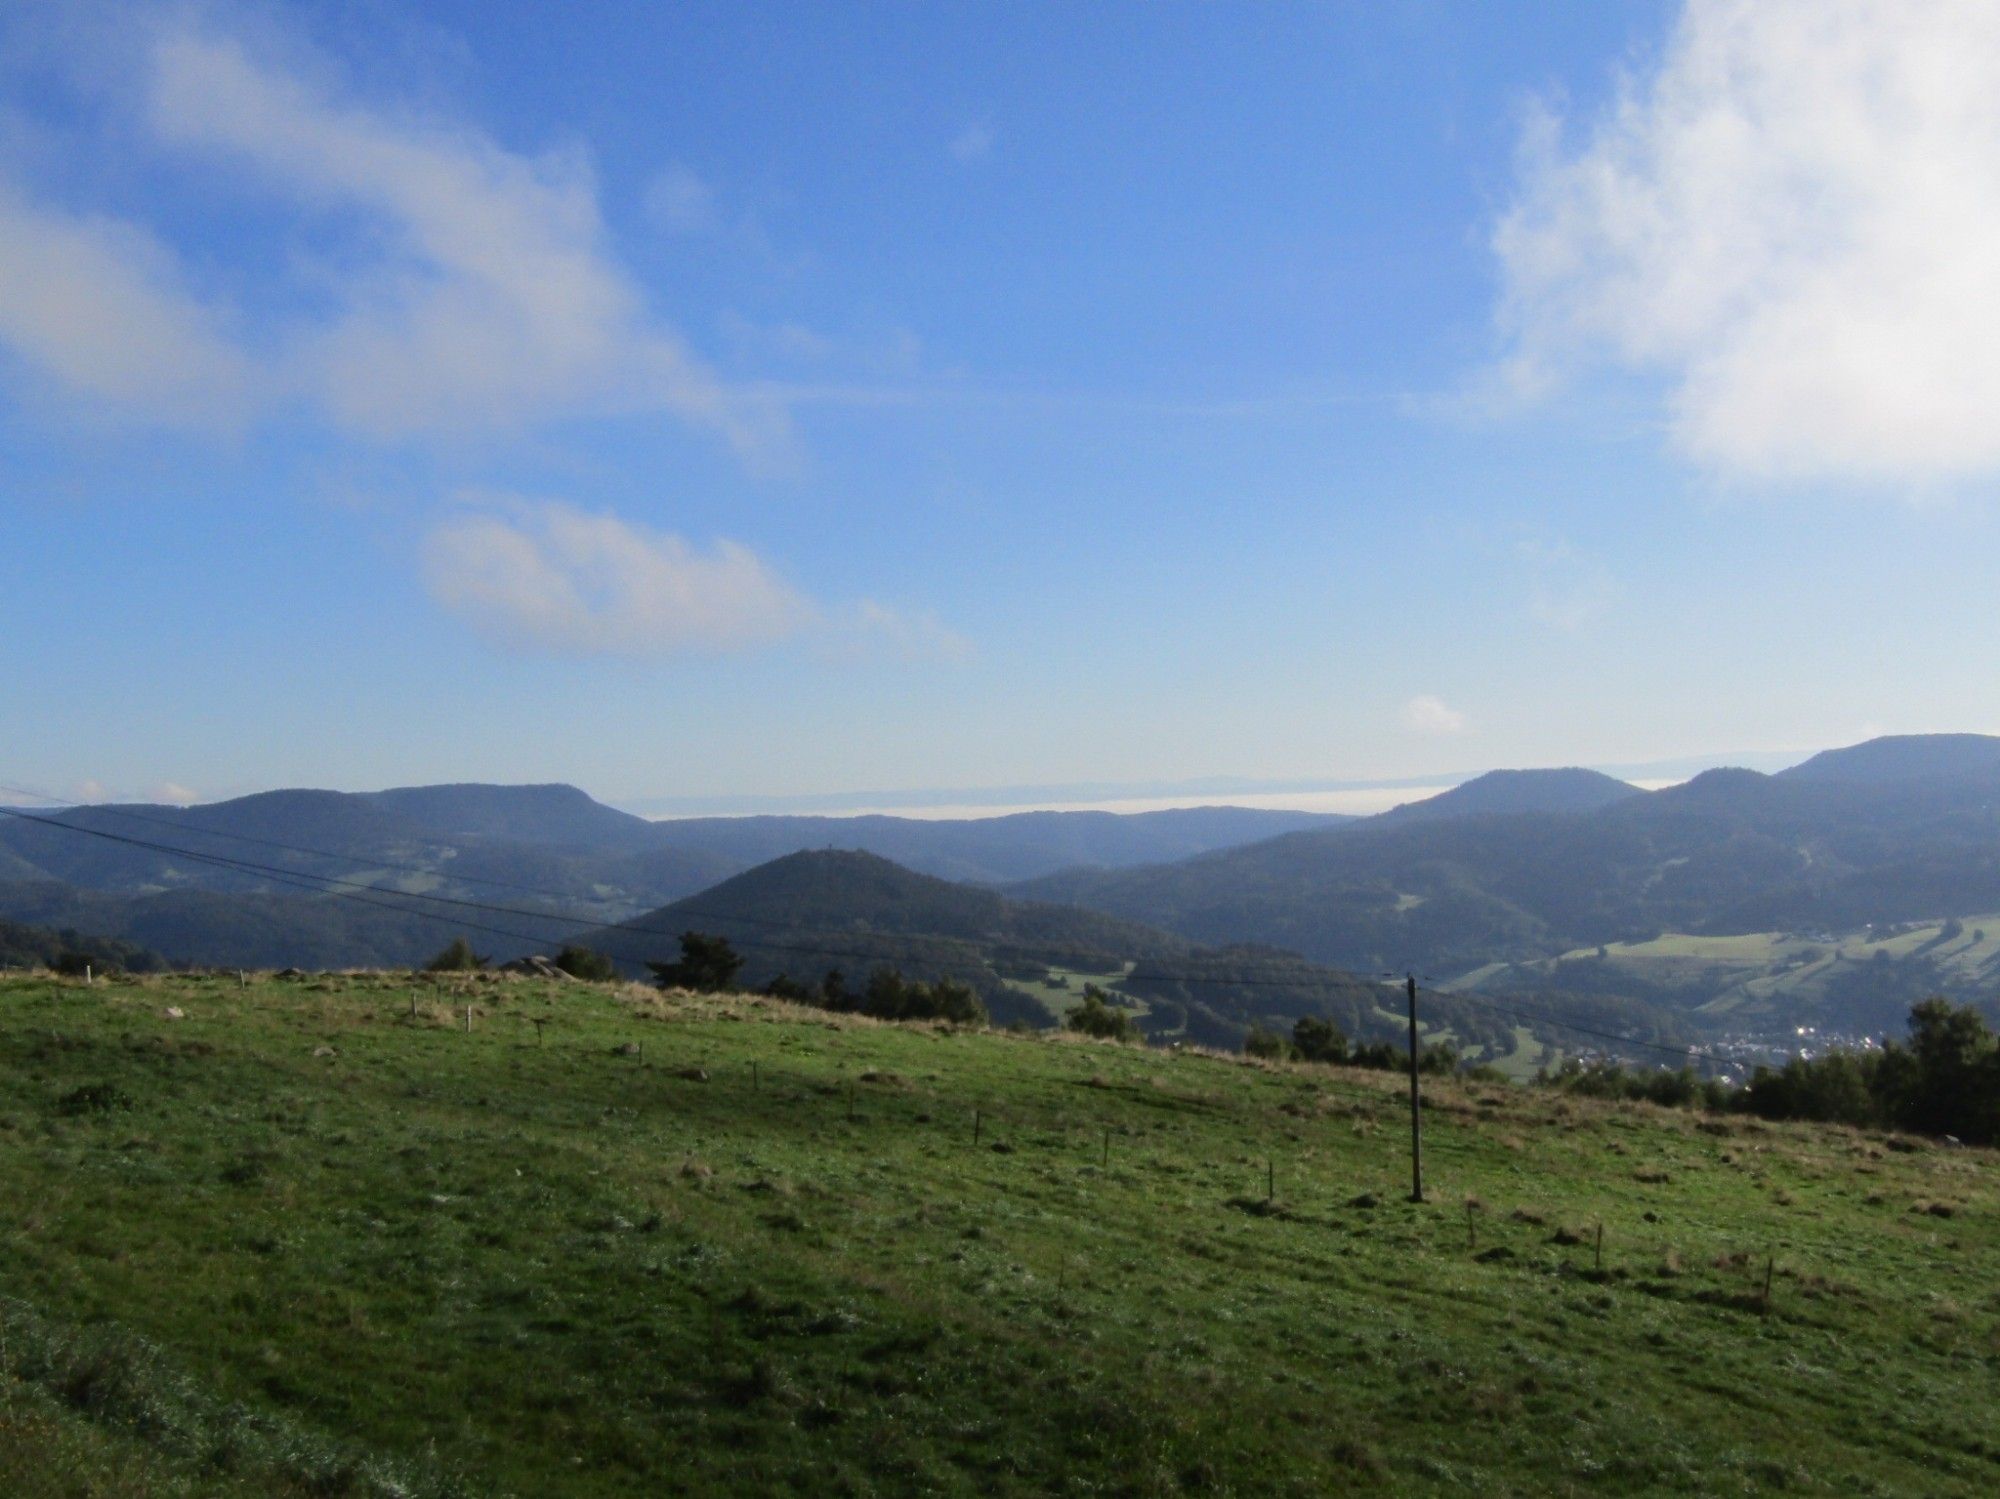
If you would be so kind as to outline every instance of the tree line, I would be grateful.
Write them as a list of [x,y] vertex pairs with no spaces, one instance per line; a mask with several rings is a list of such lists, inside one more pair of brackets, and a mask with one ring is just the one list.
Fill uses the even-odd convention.
[[1568,1091],[1601,1097],[1644,1098],[1658,1103],[1746,1113],[1770,1120],[1807,1120],[1948,1136],[1970,1143],[2000,1144],[2000,1040],[1979,1010],[1936,996],[1918,1002],[1909,1012],[1907,1041],[1887,1040],[1880,1049],[1829,1052],[1812,1058],[1796,1057],[1778,1067],[1759,1066],[1740,1088],[1696,1077],[1692,1071],[1646,1071],[1605,1064],[1586,1066],[1572,1061],[1545,1082]]

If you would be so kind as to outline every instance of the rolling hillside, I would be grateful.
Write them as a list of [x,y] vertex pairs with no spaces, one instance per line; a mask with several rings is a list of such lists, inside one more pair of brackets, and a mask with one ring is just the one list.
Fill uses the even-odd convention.
[[0,977],[0,1196],[23,1207],[0,1242],[0,1490],[23,1499],[192,1494],[264,1499],[712,1494],[1692,1494],[1787,1492],[1982,1497],[2000,1485],[1993,1344],[2000,1245],[1993,1153],[1843,1128],[1778,1124],[1444,1080],[1427,1082],[1428,1203],[1410,1204],[1403,1079],[1385,1074],[863,1021],[754,1000],[488,978],[416,998],[395,979],[70,985]]
[[1906,741],[1845,752],[1778,776],[1719,769],[1664,791],[1614,796],[1593,810],[1473,812],[1453,816],[1389,814],[1331,833],[1303,832],[1174,864],[1129,871],[1073,871],[1014,887],[1032,898],[1071,901],[1147,919],[1198,942],[1253,941],[1294,949],[1318,961],[1360,971],[1419,964],[1441,974],[1554,959],[1575,949],[1647,941],[1661,933],[1844,932],[1875,924],[1933,921],[2000,909],[2000,759],[1989,753],[1995,742]]
[[[860,849],[942,877],[997,884],[1076,866],[1118,867],[1175,859],[1303,828],[1334,827],[1353,820],[1334,815],[1213,806],[1145,813],[1049,812],[969,819],[755,816],[650,822],[599,804],[572,786],[452,785],[361,793],[277,791],[192,807],[116,804],[31,812],[36,820],[0,819],[0,876],[53,879],[92,889],[142,891],[176,887],[261,888],[256,873],[225,870],[135,843],[163,843],[198,854],[343,874],[376,866],[386,880],[400,864],[432,882],[559,882],[565,895],[656,904],[794,851],[832,847]],[[84,838],[45,825],[52,821],[131,839]]]
[[[1135,1009],[1140,1026],[1153,1041],[1189,1041],[1235,1050],[1253,1025],[1287,1033],[1302,1015],[1329,1017],[1350,1037],[1366,1040],[1400,1039],[1405,1023],[1398,1003],[1380,983],[1267,947],[1237,944],[1201,946],[1149,926],[1070,906],[1016,901],[992,891],[922,876],[869,853],[830,851],[789,855],[700,894],[584,939],[643,975],[643,962],[677,955],[676,934],[689,929],[725,936],[747,958],[742,981],[757,988],[781,974],[810,983],[832,968],[857,982],[879,963],[919,980],[952,977],[975,987],[999,1021],[1047,1025],[1093,982]],[[1531,1071],[1530,1056],[1565,1043],[1553,1027],[1519,1029],[1500,1013],[1437,995],[1425,1002],[1427,1035],[1452,1039],[1470,1060],[1504,1062]],[[1634,1005],[1614,1017],[1630,1032],[1657,1039],[1672,1031]]]
[[1486,773],[1436,795],[1419,801],[1401,804],[1371,821],[1375,825],[1397,825],[1444,820],[1468,816],[1532,813],[1570,813],[1594,811],[1642,794],[1637,787],[1595,771],[1578,768],[1499,770]]

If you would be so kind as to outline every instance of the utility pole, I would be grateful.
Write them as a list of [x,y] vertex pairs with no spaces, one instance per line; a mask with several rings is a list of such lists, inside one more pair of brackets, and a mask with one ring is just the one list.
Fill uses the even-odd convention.
[[1424,1203],[1422,1171],[1419,1076],[1419,1048],[1417,1024],[1417,982],[1412,972],[1405,975],[1408,1007],[1409,1072],[1412,1186],[1411,1202]]

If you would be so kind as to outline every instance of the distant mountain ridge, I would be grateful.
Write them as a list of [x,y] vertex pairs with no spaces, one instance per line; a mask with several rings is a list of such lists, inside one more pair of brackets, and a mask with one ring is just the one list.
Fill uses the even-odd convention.
[[1172,864],[1119,871],[1068,871],[1010,888],[1026,897],[1078,903],[1147,920],[1198,942],[1251,941],[1291,948],[1317,961],[1359,971],[1420,965],[1448,973],[1675,931],[1709,933],[1828,928],[2000,911],[2000,739],[1950,736],[1854,747],[1780,775],[1717,768],[1664,791],[1617,794],[1595,808],[1482,815],[1422,814],[1423,803],[1330,832],[1301,832]]
[[[1899,735],[1824,753],[1776,775],[1722,768],[1654,793],[1581,768],[1491,772],[1431,799],[1363,820],[1223,807],[1140,814],[1036,813],[948,822],[898,818],[751,817],[652,823],[601,805],[573,787],[453,785],[370,792],[279,791],[194,807],[100,806],[0,821],[0,918],[100,932],[182,961],[314,966],[409,963],[464,926],[483,949],[505,953],[667,910],[773,859],[833,847],[894,861],[905,874],[993,887],[932,898],[900,886],[904,908],[931,910],[941,929],[927,935],[861,914],[871,941],[1015,942],[992,899],[1079,907],[1154,934],[1117,939],[1126,955],[1162,938],[1212,948],[1251,943],[1360,973],[1413,966],[1452,974],[1674,932],[1807,931],[2000,912],[2000,738]],[[329,875],[360,882],[385,911],[318,893]],[[835,861],[862,906],[880,869]],[[431,904],[424,896],[514,908],[498,914]]]
[[621,958],[643,949],[655,957],[674,946],[659,935],[693,929],[724,932],[755,951],[773,929],[807,930],[835,945],[848,935],[908,936],[1000,945],[1029,945],[1132,956],[1152,956],[1185,952],[1190,945],[1184,939],[1120,918],[1076,907],[1020,901],[990,889],[960,884],[915,872],[866,851],[821,850],[790,853],[713,887],[592,937]]
[[1931,734],[1878,737],[1854,746],[1820,752],[1800,764],[1778,773],[1779,778],[1797,781],[1864,783],[1881,784],[1924,778],[1952,778],[2000,774],[2000,737],[1972,734]]
[[317,892],[329,878],[355,883],[389,903],[426,895],[532,911],[559,911],[586,919],[568,928],[510,913],[483,917],[494,928],[573,930],[592,921],[610,923],[704,889],[769,859],[815,847],[860,847],[934,876],[996,884],[1072,866],[1117,867],[1171,859],[1300,827],[1338,826],[1333,815],[1221,807],[1130,814],[1050,812],[953,821],[891,818],[750,817],[655,823],[600,804],[570,785],[406,787],[361,794],[309,789],[272,791],[194,807],[118,803],[0,818],[0,917],[85,925],[154,945],[172,959],[277,965],[404,964],[447,924]]
[[1400,804],[1371,823],[1426,821],[1459,816],[1592,811],[1644,793],[1639,788],[1596,771],[1580,768],[1493,770],[1425,800]]

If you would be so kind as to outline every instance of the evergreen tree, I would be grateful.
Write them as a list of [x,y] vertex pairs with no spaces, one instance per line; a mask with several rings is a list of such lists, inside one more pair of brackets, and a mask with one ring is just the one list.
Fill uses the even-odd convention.
[[675,962],[648,961],[648,965],[661,989],[677,988],[707,993],[730,991],[745,960],[735,952],[725,937],[690,931],[681,935],[681,958]]

